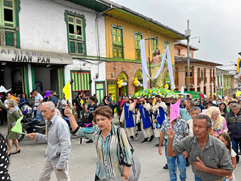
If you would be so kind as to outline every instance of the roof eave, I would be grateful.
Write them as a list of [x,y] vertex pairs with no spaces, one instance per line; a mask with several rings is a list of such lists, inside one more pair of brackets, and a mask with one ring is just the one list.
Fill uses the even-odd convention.
[[164,25],[157,21],[153,20],[153,19],[143,15],[130,9],[126,7],[110,1],[108,0],[99,0],[97,1],[103,2],[107,4],[111,7],[125,11],[126,11],[126,12],[143,19],[144,20],[150,22],[167,30],[170,31],[178,36],[179,37],[174,40],[183,40],[187,38],[185,35],[169,27]]

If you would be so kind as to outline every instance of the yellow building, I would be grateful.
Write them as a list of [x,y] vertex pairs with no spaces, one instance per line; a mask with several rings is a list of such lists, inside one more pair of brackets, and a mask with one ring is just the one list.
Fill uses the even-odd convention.
[[[131,94],[142,89],[142,87],[137,87],[133,84],[135,77],[142,83],[142,75],[140,41],[140,39],[146,39],[145,43],[146,53],[146,57],[148,61],[149,54],[152,61],[152,55],[157,47],[163,55],[166,47],[169,43],[170,47],[171,59],[174,68],[174,42],[178,40],[185,39],[185,35],[182,34],[164,25],[145,16],[124,7],[113,4],[112,9],[108,10],[105,14],[105,24],[106,46],[106,54],[107,58],[106,65],[106,71],[107,87],[108,93],[112,93],[115,98],[122,95],[126,92],[126,95]],[[163,71],[163,76],[165,76],[163,83],[170,83],[169,74],[166,66]],[[125,83],[119,87],[118,81],[121,80]]]

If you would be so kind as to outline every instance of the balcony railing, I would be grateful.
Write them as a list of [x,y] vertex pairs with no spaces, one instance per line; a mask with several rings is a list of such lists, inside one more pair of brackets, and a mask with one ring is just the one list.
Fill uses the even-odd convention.
[[15,28],[7,27],[0,26],[0,46],[5,47],[17,47],[16,29]]
[[70,44],[70,54],[73,55],[85,55],[85,46],[84,41],[80,40],[69,39],[71,40],[69,40]]
[[177,53],[174,53],[174,57],[175,56],[188,57],[186,55]]

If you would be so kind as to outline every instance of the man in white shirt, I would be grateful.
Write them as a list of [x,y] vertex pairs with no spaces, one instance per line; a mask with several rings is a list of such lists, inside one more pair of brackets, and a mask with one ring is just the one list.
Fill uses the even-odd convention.
[[42,95],[35,90],[33,92],[34,96],[35,94],[35,99],[34,110],[36,113],[35,112],[37,119],[38,117],[41,121],[45,121],[44,120],[41,114],[40,108],[43,101],[43,99]]

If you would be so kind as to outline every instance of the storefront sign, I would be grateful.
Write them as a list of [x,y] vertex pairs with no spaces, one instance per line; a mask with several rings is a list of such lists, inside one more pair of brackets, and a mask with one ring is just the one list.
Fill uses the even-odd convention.
[[46,64],[71,64],[73,63],[72,58],[69,54],[65,53],[49,52],[32,50],[22,49],[12,48],[0,47],[0,61],[15,62],[35,63]]

